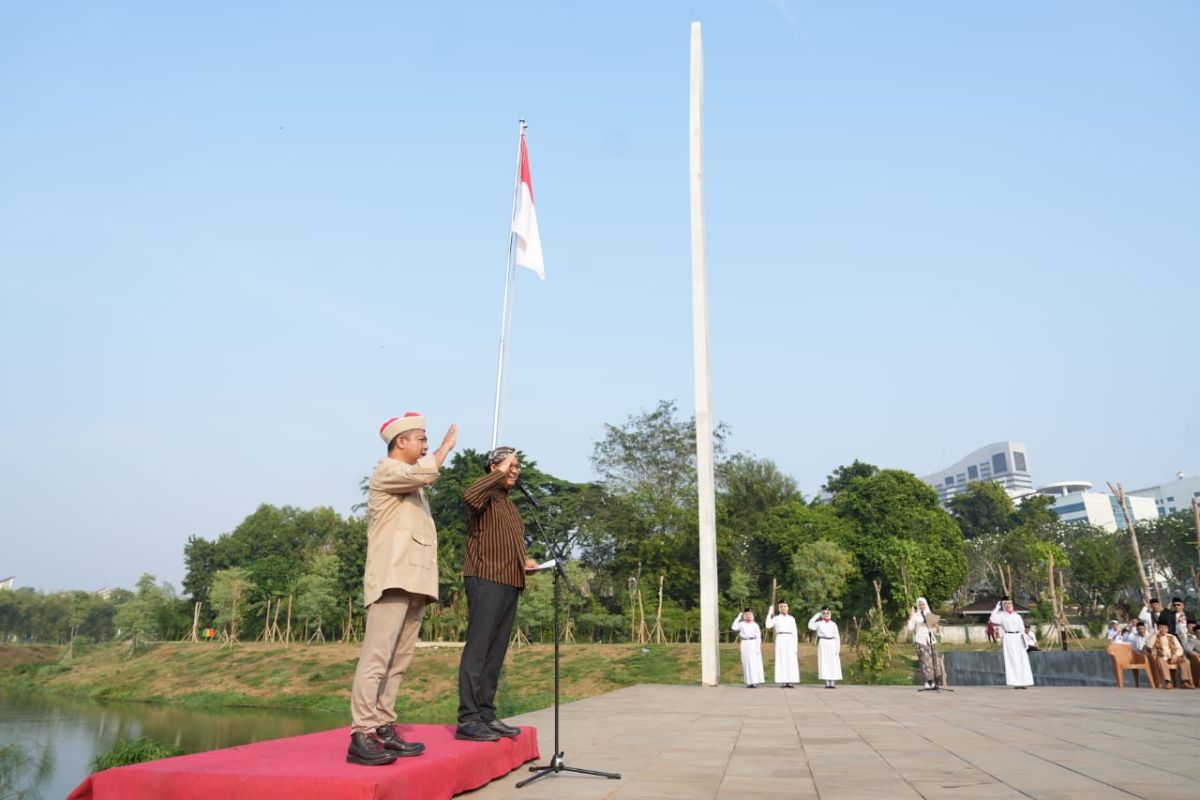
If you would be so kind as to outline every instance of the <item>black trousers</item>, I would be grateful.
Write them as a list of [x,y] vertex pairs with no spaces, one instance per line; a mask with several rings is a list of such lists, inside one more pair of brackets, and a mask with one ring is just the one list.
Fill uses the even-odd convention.
[[506,655],[520,592],[517,588],[467,575],[464,579],[468,605],[468,624],[466,641],[460,662],[459,675],[460,701],[457,720],[461,723],[476,720],[496,720],[495,696],[500,672]]

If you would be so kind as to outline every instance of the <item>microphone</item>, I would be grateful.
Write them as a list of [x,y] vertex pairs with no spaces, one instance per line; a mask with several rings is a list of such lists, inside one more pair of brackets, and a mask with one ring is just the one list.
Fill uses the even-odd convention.
[[517,481],[516,486],[519,490],[533,506],[535,508],[540,508],[540,505],[530,490],[522,482]]

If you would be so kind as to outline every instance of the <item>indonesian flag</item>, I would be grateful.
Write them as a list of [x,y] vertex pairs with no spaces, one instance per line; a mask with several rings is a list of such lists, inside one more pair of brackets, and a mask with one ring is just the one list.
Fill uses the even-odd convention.
[[535,209],[525,134],[522,132],[520,140],[520,156],[519,179],[514,217],[512,221],[511,230],[516,237],[516,245],[514,263],[532,270],[543,280],[545,276],[543,257]]

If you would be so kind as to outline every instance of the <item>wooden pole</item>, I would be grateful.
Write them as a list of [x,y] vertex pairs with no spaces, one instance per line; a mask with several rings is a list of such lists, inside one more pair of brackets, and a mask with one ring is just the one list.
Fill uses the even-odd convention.
[[657,643],[661,644],[665,642],[665,637],[662,621],[665,575],[660,575],[658,595],[658,601],[655,625],[653,633],[653,637]]
[[292,631],[291,618],[292,620],[292,611],[293,595],[289,594],[287,610],[286,625],[284,636],[285,648],[290,646]]
[[1119,481],[1115,486],[1110,482],[1106,482],[1110,492],[1117,497],[1131,540],[1133,550],[1143,591],[1143,605],[1148,607],[1151,596],[1149,582],[1147,578],[1140,550],[1140,546],[1134,521],[1129,511],[1127,501],[1122,485]]
[[[1198,563],[1200,563],[1200,501],[1193,497],[1191,503],[1193,511],[1194,522],[1197,538],[1196,543],[1197,547]],[[1196,584],[1194,588],[1196,589],[1198,596],[1200,596],[1200,584]]]
[[192,626],[190,640],[194,643],[199,643],[198,628],[198,624],[202,603],[197,601],[194,605],[193,625]]
[[697,21],[691,23],[691,59],[689,116],[690,144],[689,153],[691,229],[693,346],[699,525],[701,680],[704,686],[718,686],[720,677],[718,619],[717,557],[715,511],[715,465],[709,362],[709,340],[704,198],[703,139],[703,52],[701,24]]
[[[772,577],[772,587],[770,603],[768,609],[768,615],[775,609],[777,594],[777,580]],[[771,630],[772,641],[774,641],[775,635],[775,631]],[[765,617],[764,619],[764,626],[765,624]]]

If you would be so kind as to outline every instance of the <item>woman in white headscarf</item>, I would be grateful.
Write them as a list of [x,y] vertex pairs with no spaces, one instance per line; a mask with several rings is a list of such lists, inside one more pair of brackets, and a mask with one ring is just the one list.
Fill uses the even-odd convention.
[[926,624],[926,617],[931,612],[926,598],[920,596],[907,622],[907,629],[910,633],[915,646],[924,681],[925,688],[933,688],[935,684],[934,652],[933,647],[935,631]]

